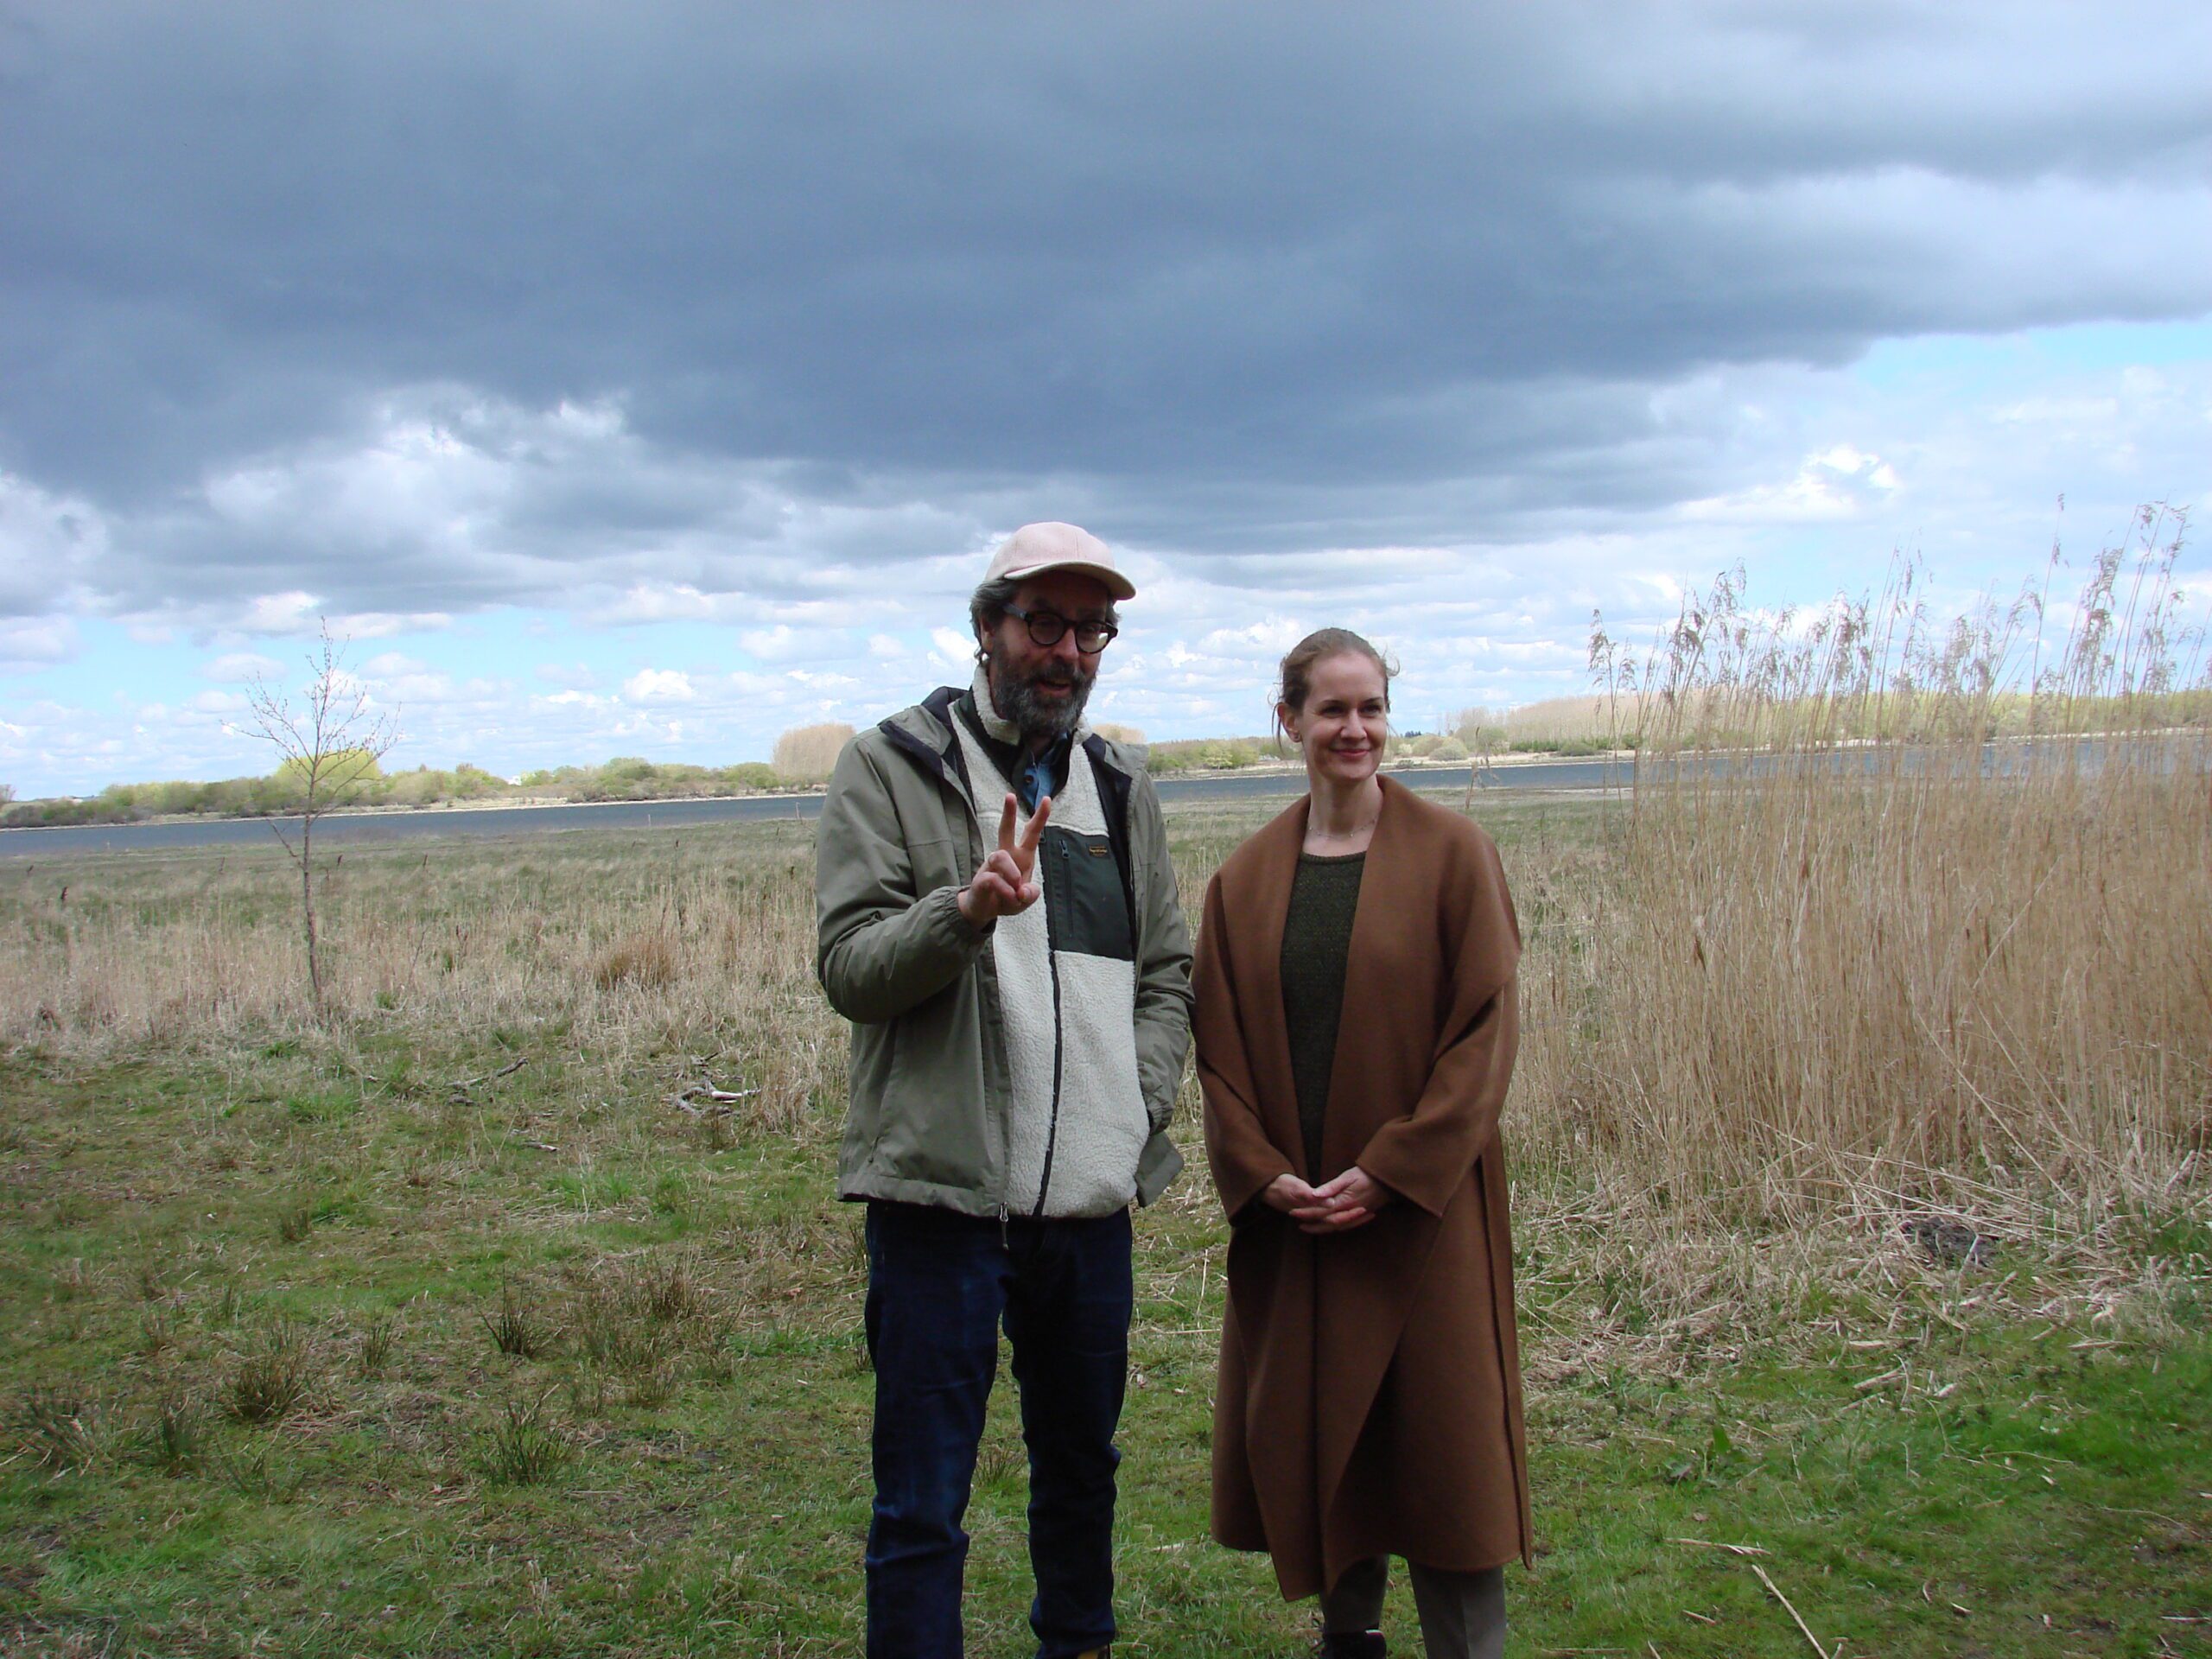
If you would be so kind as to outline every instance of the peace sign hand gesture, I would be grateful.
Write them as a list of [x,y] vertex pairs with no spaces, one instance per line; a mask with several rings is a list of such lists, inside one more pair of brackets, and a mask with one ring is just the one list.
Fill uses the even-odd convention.
[[999,917],[1017,913],[1036,902],[1042,887],[1033,879],[1038,845],[1051,811],[1051,798],[1045,797],[1019,837],[1015,833],[1017,802],[1010,792],[1005,797],[999,828],[997,849],[988,855],[969,885],[958,894],[957,906],[964,920],[979,931],[990,926]]

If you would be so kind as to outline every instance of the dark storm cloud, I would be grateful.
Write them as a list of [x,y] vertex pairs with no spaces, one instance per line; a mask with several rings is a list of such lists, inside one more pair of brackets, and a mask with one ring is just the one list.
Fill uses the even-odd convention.
[[[2212,35],[2202,7],[1471,7],[1453,20],[1349,8],[82,5],[10,8],[0,54],[0,463],[52,498],[86,499],[119,524],[95,583],[112,607],[300,584],[394,610],[554,601],[575,573],[737,586],[791,541],[785,508],[940,504],[934,514],[817,526],[816,562],[890,561],[957,527],[1080,499],[1123,537],[1226,552],[1491,534],[1567,506],[1633,511],[1712,488],[1718,439],[1669,428],[1651,392],[1708,364],[1843,362],[1881,335],[2196,314],[2212,307],[2206,230],[2155,217],[2204,200]],[[334,468],[388,392],[420,387],[496,476],[463,503],[468,535],[347,511],[374,475],[264,480],[291,516],[212,512],[207,482],[245,469]],[[497,429],[569,401],[620,410],[620,431],[553,454]],[[469,396],[505,410],[469,427]]]

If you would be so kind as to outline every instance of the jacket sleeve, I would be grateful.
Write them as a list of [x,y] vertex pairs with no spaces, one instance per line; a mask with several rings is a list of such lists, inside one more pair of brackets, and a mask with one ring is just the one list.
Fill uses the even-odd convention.
[[1218,876],[1208,887],[1196,953],[1197,1065],[1204,1098],[1204,1128],[1209,1163],[1224,1207],[1232,1223],[1244,1219],[1255,1199],[1279,1175],[1295,1173],[1288,1158],[1270,1141],[1262,1122],[1253,1070],[1241,1022],[1237,991],[1225,942],[1228,936]]
[[1355,1162],[1367,1173],[1432,1214],[1441,1215],[1481,1155],[1495,1142],[1517,1046],[1517,924],[1497,852],[1487,836],[1478,836],[1457,854],[1460,861],[1446,887],[1449,926],[1443,946],[1452,954],[1450,1009],[1439,1032],[1427,1084],[1411,1111],[1377,1129]]
[[1134,1018],[1138,1074],[1154,1135],[1165,1134],[1172,1117],[1191,1040],[1192,952],[1158,796],[1149,779],[1141,771],[1135,777],[1129,805],[1131,851],[1150,874],[1145,914],[1139,919]]
[[972,963],[991,935],[971,928],[957,910],[958,888],[950,885],[917,894],[906,840],[877,757],[864,741],[848,744],[833,772],[817,831],[817,976],[834,1009],[856,1023],[882,1023],[897,1018],[950,984]]

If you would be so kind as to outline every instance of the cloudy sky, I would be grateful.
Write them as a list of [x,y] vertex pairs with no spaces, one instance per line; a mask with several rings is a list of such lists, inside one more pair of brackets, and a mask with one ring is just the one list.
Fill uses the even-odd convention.
[[24,796],[267,769],[270,758],[232,729],[251,677],[292,673],[321,617],[407,735],[393,762],[524,767],[626,753],[720,763],[765,756],[779,730],[813,719],[870,720],[963,671],[963,601],[995,539],[1029,518],[1071,518],[1117,545],[1141,583],[1094,708],[1160,737],[1259,729],[1271,658],[1311,626],[1363,626],[1402,658],[1402,715],[1581,690],[1590,612],[1633,633],[1732,563],[1772,605],[1866,588],[1903,550],[1955,601],[2037,573],[2056,535],[2075,564],[2121,534],[2137,501],[2206,502],[2212,479],[2212,10],[2201,3],[2069,4],[1150,5],[265,4],[0,0],[0,779]]

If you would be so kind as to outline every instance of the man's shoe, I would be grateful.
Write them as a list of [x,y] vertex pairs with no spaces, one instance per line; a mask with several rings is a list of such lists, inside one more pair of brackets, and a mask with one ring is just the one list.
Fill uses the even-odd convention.
[[1387,1659],[1387,1646],[1382,1633],[1379,1630],[1363,1632],[1343,1632],[1324,1633],[1318,1650],[1319,1659]]

